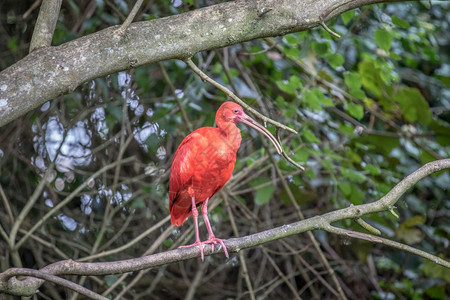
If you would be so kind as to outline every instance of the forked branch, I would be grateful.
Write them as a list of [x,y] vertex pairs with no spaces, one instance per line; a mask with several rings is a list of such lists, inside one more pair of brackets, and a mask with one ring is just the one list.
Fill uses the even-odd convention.
[[[428,163],[405,178],[383,197],[377,201],[371,203],[354,206],[334,211],[318,216],[243,237],[230,239],[225,242],[229,252],[233,253],[286,237],[315,229],[319,229],[338,234],[384,244],[413,253],[450,269],[450,262],[437,256],[391,240],[368,234],[337,228],[330,224],[334,222],[346,219],[355,219],[362,216],[391,209],[403,194],[423,178],[435,172],[450,168],[450,159],[444,159]],[[126,260],[110,262],[83,263],[70,260],[60,261],[40,269],[39,272],[54,275],[87,275],[96,276],[129,272],[151,268],[200,256],[200,252],[196,247],[182,248],[137,258]],[[19,274],[20,270],[28,270],[15,268],[7,270],[0,274],[0,292],[16,295],[29,296],[35,293],[44,280],[29,277],[24,280],[19,280],[15,277]],[[213,254],[209,246],[204,249],[205,256]],[[221,248],[213,253],[222,253]],[[29,272],[29,276],[35,276]]]

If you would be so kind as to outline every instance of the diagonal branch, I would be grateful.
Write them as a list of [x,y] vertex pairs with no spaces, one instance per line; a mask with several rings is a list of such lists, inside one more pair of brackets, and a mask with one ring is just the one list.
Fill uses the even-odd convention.
[[[367,214],[388,210],[398,201],[401,196],[421,179],[435,172],[450,168],[450,159],[444,159],[428,163],[399,182],[392,190],[379,200],[372,203],[354,206],[334,211],[297,222],[239,238],[233,238],[225,241],[226,247],[230,253],[234,253],[269,242],[293,235],[312,230],[321,229],[357,238],[367,239],[405,250],[444,266],[450,269],[450,262],[434,255],[416,249],[409,246],[399,247],[400,243],[379,237],[347,230],[343,231],[329,224],[346,219],[354,219]],[[193,258],[200,257],[199,249],[195,247],[183,248],[127,260],[109,262],[83,263],[70,260],[60,261],[42,268],[38,271],[54,275],[103,275],[130,272],[151,268]],[[24,280],[16,280],[17,269],[9,269],[0,274],[0,292],[17,295],[30,296],[34,294],[43,282],[43,280],[28,277]],[[217,254],[224,251],[220,250],[212,252],[210,247],[206,247],[204,251],[205,255]]]
[[36,23],[33,33],[30,46],[30,52],[38,48],[46,47],[51,46],[53,35],[59,15],[60,10],[62,2],[62,0],[43,0]]
[[191,59],[192,58],[188,58],[183,60],[202,80],[207,82],[215,87],[220,90],[233,100],[239,104],[266,123],[270,123],[278,128],[280,128],[289,131],[294,134],[297,134],[297,131],[287,126],[269,118],[262,114],[257,111],[247,104],[226,87],[220,84],[211,78],[196,66]]
[[327,10],[325,19],[328,20],[347,10],[370,4],[398,1],[398,0],[261,0],[255,1],[237,0],[222,3],[184,13],[150,21],[132,23],[127,27],[126,34],[121,36],[117,34],[118,26],[113,26],[55,47],[38,47],[50,45],[47,37],[44,44],[32,47],[33,51],[24,58],[0,73],[0,127],[44,103],[61,95],[69,93],[86,81],[146,64],[172,59],[184,59],[202,51],[220,48],[260,38],[283,35],[304,30],[318,26],[323,19],[323,9],[331,5],[337,9]]

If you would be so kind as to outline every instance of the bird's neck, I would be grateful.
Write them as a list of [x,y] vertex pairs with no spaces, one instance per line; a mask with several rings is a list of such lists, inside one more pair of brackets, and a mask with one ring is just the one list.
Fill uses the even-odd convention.
[[240,147],[241,141],[241,136],[240,129],[234,124],[236,123],[229,122],[225,122],[221,124],[218,124],[218,128],[221,134],[226,140],[233,150],[237,152],[238,148]]

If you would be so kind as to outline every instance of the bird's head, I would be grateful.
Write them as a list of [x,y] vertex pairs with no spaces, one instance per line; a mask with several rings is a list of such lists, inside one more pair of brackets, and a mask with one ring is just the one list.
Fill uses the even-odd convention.
[[224,102],[220,107],[217,112],[216,117],[216,121],[217,125],[227,123],[235,123],[240,122],[250,126],[254,128],[264,134],[274,145],[278,153],[281,154],[282,152],[282,147],[273,135],[263,126],[257,122],[245,113],[244,112],[241,106],[233,102]]

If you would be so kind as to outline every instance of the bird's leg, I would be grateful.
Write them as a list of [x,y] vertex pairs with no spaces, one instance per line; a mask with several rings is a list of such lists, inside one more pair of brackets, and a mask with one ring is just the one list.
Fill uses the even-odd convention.
[[195,230],[196,240],[193,244],[182,246],[179,247],[182,248],[183,248],[195,246],[199,246],[200,250],[201,256],[202,261],[204,261],[204,257],[203,244],[200,240],[198,222],[198,217],[199,215],[196,204],[195,197],[192,197],[192,215],[194,220]]
[[216,238],[212,230],[212,229],[208,216],[207,206],[208,204],[209,198],[207,198],[202,205],[201,210],[203,218],[207,228],[208,234],[209,235],[208,240],[204,241],[204,243],[211,243],[212,247],[212,251],[214,251],[214,244],[216,243],[220,243],[224,250],[224,252],[227,258],[229,258],[228,252],[226,247],[223,241],[223,239]]

